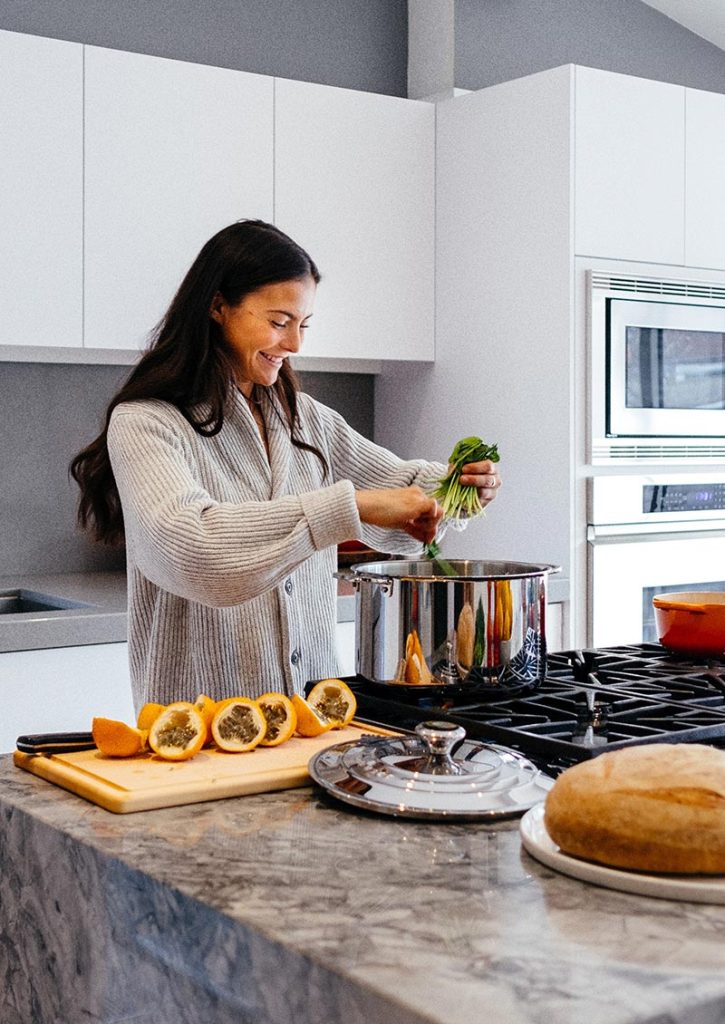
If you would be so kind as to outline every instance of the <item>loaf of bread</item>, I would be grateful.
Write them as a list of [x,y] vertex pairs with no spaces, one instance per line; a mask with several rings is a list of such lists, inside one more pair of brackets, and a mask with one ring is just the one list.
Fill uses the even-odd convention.
[[699,744],[657,744],[613,750],[565,770],[556,780],[546,798],[544,820],[549,835],[564,853],[606,865],[651,872],[711,874],[725,873],[725,751]]

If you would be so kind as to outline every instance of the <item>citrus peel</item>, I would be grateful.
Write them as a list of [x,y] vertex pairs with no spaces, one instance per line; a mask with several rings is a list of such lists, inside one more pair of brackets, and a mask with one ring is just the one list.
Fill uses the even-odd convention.
[[106,756],[113,757],[132,757],[146,749],[147,743],[148,731],[131,726],[123,722],[102,717],[93,717],[92,732],[93,740],[100,752]]

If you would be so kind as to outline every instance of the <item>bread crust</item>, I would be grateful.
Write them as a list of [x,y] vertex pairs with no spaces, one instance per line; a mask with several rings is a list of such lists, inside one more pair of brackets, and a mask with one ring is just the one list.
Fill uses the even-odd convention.
[[546,799],[544,821],[549,835],[564,853],[607,865],[644,871],[683,874],[725,874],[725,751],[700,744],[655,744],[613,750],[565,770],[556,780]]

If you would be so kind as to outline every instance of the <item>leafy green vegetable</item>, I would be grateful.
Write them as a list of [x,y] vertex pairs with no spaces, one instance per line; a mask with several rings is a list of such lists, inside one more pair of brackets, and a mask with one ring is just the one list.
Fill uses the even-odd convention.
[[[480,503],[477,488],[470,485],[461,485],[460,480],[463,465],[486,460],[493,462],[501,461],[497,444],[487,445],[481,438],[473,436],[464,438],[457,442],[449,458],[450,468],[446,476],[440,480],[433,495],[440,503],[443,510],[443,521],[475,518],[483,514],[484,510]],[[435,540],[430,544],[424,546],[424,554],[431,558],[439,559],[440,548]]]
[[440,482],[433,495],[441,504],[444,520],[466,518],[473,518],[482,514],[484,510],[480,503],[476,487],[469,485],[461,485],[460,480],[463,465],[486,460],[496,462],[500,460],[497,444],[489,445],[477,437],[468,437],[459,441],[455,446],[449,459],[450,469],[448,473]]
[[485,615],[482,603],[482,597],[479,598],[475,616],[473,664],[480,667],[484,662],[486,654],[486,634]]

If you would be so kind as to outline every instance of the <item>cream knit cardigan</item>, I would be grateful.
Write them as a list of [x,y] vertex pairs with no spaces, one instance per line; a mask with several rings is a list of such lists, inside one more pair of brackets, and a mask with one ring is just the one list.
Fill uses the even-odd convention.
[[215,699],[244,694],[254,697],[268,690],[303,693],[305,681],[336,675],[336,543],[360,538],[377,550],[416,556],[421,547],[405,533],[361,525],[354,497],[355,489],[398,487],[416,483],[428,489],[446,468],[440,463],[404,461],[355,432],[340,415],[304,394],[299,395],[297,435],[322,450],[330,470],[326,479],[316,455],[292,446],[285,421],[267,410],[269,459],[251,412],[241,394],[236,390],[221,432],[209,438],[198,434],[174,406],[156,399],[119,404],[113,413],[107,435],[111,462],[122,503],[127,551],[129,608],[129,654],[134,703],[194,700],[201,691]]

